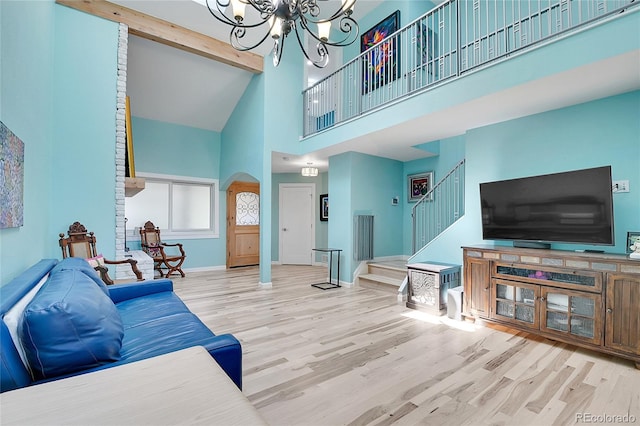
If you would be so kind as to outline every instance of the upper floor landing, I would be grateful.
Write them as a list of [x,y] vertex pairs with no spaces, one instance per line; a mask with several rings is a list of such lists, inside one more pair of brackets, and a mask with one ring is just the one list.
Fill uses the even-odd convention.
[[432,155],[421,148],[421,144],[465,133],[469,129],[640,89],[640,3],[627,0],[611,0],[475,1],[452,0],[444,3],[391,35],[381,43],[367,50],[303,93],[304,136],[298,147],[301,153],[318,152],[328,156],[347,151],[354,151],[405,161]]

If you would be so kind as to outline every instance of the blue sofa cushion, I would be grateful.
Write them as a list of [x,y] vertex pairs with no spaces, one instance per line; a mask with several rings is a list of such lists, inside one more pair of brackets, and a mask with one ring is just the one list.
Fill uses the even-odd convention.
[[162,314],[154,320],[143,322],[127,328],[121,350],[122,360],[129,362],[147,358],[193,346],[205,346],[216,340],[216,336],[200,321],[198,317],[190,312],[168,315]]
[[102,280],[96,270],[90,266],[90,265],[84,258],[69,257],[71,258],[66,258],[61,261],[51,270],[50,274],[53,275],[57,272],[63,270],[77,270],[82,272],[94,281],[103,292],[109,297],[109,291],[107,285]]
[[162,291],[164,292],[155,293],[131,299],[116,303],[116,307],[121,317],[126,334],[128,329],[150,321],[154,321],[161,317],[169,316],[180,313],[191,313],[181,299],[173,291]]
[[35,379],[45,379],[91,368],[107,363],[119,360],[124,332],[121,318],[111,299],[96,285],[95,281],[81,270],[61,268],[50,275],[47,281],[26,308],[19,326],[19,334]]

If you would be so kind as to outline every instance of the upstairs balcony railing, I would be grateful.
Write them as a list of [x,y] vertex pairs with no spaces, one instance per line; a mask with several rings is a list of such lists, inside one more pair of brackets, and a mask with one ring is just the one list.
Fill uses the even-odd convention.
[[358,116],[378,109],[403,98],[428,89],[445,80],[458,77],[478,67],[535,46],[569,32],[640,5],[640,1],[628,0],[451,0],[442,4],[362,53],[335,72],[304,91],[304,136],[311,135]]

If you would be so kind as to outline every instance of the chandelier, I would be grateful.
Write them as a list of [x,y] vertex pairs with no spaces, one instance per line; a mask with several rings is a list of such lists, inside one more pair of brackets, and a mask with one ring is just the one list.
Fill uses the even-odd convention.
[[[325,18],[320,18],[320,8],[317,2],[323,0],[206,0],[206,4],[209,11],[216,19],[232,27],[230,34],[230,44],[236,49],[242,51],[251,50],[262,44],[270,35],[274,42],[273,53],[273,60],[274,66],[278,66],[284,49],[284,40],[294,30],[299,45],[305,57],[314,65],[319,68],[323,68],[328,64],[329,58],[328,46],[342,47],[352,44],[357,38],[359,31],[358,23],[351,17],[356,0],[342,0],[342,4],[335,13]],[[314,54],[310,55],[305,46],[304,39],[305,30],[317,43]],[[337,28],[342,38],[335,41],[330,41],[331,25],[334,22],[338,23]],[[264,33],[258,33],[258,36],[247,42],[250,37],[245,38],[252,30],[260,31],[260,27]],[[245,9],[247,5],[251,6],[250,17],[245,18]],[[215,6],[210,5],[215,2]]]
[[307,177],[314,177],[318,175],[318,168],[314,167],[310,167],[311,163],[307,163],[310,165],[307,167],[303,167],[301,170],[301,175]]

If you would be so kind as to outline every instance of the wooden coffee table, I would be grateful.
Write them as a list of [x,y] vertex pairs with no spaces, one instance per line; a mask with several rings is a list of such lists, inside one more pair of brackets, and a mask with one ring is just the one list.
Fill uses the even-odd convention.
[[17,424],[22,425],[165,425],[188,424],[225,425],[267,425],[259,413],[203,347],[193,347],[187,349],[116,367],[7,392],[0,394],[1,419],[3,425]]

